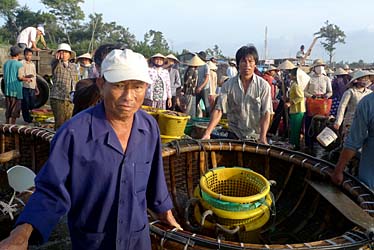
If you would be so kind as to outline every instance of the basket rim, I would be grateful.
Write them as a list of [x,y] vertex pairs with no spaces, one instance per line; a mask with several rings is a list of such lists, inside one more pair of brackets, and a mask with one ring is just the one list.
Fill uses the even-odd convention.
[[[212,169],[211,169],[202,176],[201,175],[200,182],[200,186],[204,192],[211,196],[213,198],[226,201],[238,203],[248,203],[259,200],[263,198],[269,193],[270,189],[270,184],[268,180],[263,176],[247,168],[237,167],[232,167],[228,168],[224,167],[220,167]],[[238,171],[251,173],[260,179],[265,183],[265,189],[260,192],[260,193],[253,195],[245,197],[238,197],[228,196],[216,193],[207,188],[206,183],[206,179],[215,172],[228,170],[227,169]]]
[[166,112],[158,112],[158,113],[160,117],[164,116],[165,117],[174,119],[179,120],[189,120],[191,117],[187,115],[185,116],[177,116],[166,114],[164,113]]

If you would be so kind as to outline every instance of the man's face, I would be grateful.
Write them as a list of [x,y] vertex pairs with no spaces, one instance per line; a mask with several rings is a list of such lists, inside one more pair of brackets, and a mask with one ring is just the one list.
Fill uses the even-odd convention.
[[24,56],[26,61],[30,62],[32,59],[32,52],[26,52]]
[[251,55],[247,55],[247,56],[242,58],[239,63],[239,68],[240,76],[247,80],[248,80],[253,76],[256,65],[256,63],[254,57]]
[[102,86],[101,89],[104,101],[104,104],[107,115],[116,119],[122,119],[132,117],[136,111],[140,108],[144,100],[145,95],[147,87],[147,83],[135,80],[129,80],[121,82],[112,83],[105,81]]

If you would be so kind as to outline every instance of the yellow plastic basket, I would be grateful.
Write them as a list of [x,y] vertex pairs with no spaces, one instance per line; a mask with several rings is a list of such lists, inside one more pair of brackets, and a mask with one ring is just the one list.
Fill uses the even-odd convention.
[[164,135],[160,135],[162,143],[164,144],[175,140],[181,139],[181,136],[172,136]]
[[203,197],[208,203],[217,208],[221,208],[225,210],[230,210],[221,207],[220,201],[225,201],[243,204],[253,203],[262,199],[270,192],[270,184],[263,176],[249,169],[236,167],[229,168],[221,167],[219,168],[213,169],[204,174],[200,179],[200,186],[203,194],[206,193]]
[[[229,219],[221,218],[217,216],[214,216],[214,222],[215,221],[228,229],[229,229],[235,226],[239,226],[241,227],[241,231],[253,231],[260,228],[266,224],[270,218],[270,210],[264,210],[263,213],[260,213],[255,216],[243,220]],[[198,223],[200,224],[202,218],[202,214],[198,205],[197,204],[194,208],[194,216]],[[214,229],[216,225],[213,222],[213,220],[207,219],[206,219],[204,224],[203,227],[211,229]]]
[[203,208],[207,210],[212,210],[214,214],[223,219],[245,220],[247,220],[251,218],[257,217],[265,212],[265,211],[270,210],[273,201],[272,201],[270,193],[266,195],[265,201],[258,207],[251,210],[241,211],[230,211],[217,208],[211,205],[207,202],[203,200],[200,194],[200,188],[196,187],[194,191],[194,197],[198,198]]
[[149,114],[153,116],[156,120],[158,119],[158,115],[159,109],[148,106],[142,105],[142,107],[141,108],[147,112]]
[[187,123],[190,118],[191,117],[187,115],[182,113],[171,111],[162,111],[164,112],[159,112],[158,122],[161,134],[163,135],[172,136],[182,136],[184,135],[184,131]]

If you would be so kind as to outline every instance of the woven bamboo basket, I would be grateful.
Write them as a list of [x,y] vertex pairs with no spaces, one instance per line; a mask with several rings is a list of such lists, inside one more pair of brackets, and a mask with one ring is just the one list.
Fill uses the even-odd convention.
[[[174,204],[174,214],[177,220],[183,226],[184,231],[176,230],[155,220],[150,223],[151,236],[153,249],[183,250],[188,249],[312,249],[358,249],[367,245],[372,242],[367,236],[365,231],[348,220],[331,204],[309,185],[306,180],[329,182],[328,174],[332,172],[334,166],[330,163],[299,152],[288,150],[282,147],[262,145],[247,141],[219,140],[202,141],[196,140],[178,140],[163,146],[163,156],[166,181]],[[189,211],[188,206],[189,201],[194,197],[194,190],[199,183],[200,177],[210,169],[220,166],[230,167],[237,166],[250,169],[277,183],[271,190],[274,195],[273,201],[274,205],[268,223],[259,228],[257,243],[245,242],[239,237],[223,237],[219,231],[200,230],[194,220],[194,211]],[[345,194],[364,211],[373,216],[374,212],[374,193],[353,176],[344,173],[344,182],[340,189]]]
[[[5,201],[6,202],[12,193],[12,190],[8,183],[6,171],[11,167],[15,165],[20,165],[28,167],[36,173],[38,173],[48,158],[50,149],[50,142],[54,135],[53,131],[46,129],[34,127],[3,124],[0,127],[0,200]],[[4,215],[0,213],[0,240],[8,236],[14,224],[9,215]],[[18,198],[26,202],[30,196],[30,193],[22,193]],[[17,210],[14,214],[16,217],[24,207],[17,201]]]

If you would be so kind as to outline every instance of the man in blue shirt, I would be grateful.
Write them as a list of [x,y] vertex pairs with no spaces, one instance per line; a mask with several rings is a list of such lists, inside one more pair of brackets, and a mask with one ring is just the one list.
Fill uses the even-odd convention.
[[171,213],[172,203],[165,180],[162,161],[160,136],[157,122],[149,115],[139,109],[143,101],[149,79],[147,63],[143,56],[128,50],[114,50],[105,57],[101,67],[102,77],[97,80],[103,97],[103,102],[76,115],[58,130],[51,144],[50,157],[36,178],[36,190],[17,221],[17,226],[8,238],[0,244],[0,249],[26,249],[28,240],[32,231],[36,232],[42,242],[46,242],[53,228],[64,214],[68,212],[68,223],[73,249],[128,249],[147,250],[151,248],[147,215],[147,207],[158,214],[160,220],[181,229]]
[[344,147],[334,171],[331,175],[331,178],[333,182],[339,185],[343,182],[343,171],[350,160],[355,156],[357,151],[362,148],[361,156],[360,160],[358,177],[363,182],[373,190],[374,190],[374,169],[373,165],[374,157],[374,93],[371,93],[363,98],[358,104],[355,114],[347,139],[344,143]]

